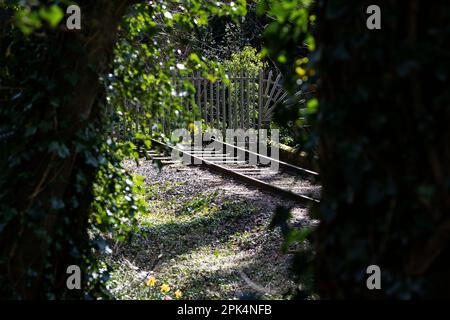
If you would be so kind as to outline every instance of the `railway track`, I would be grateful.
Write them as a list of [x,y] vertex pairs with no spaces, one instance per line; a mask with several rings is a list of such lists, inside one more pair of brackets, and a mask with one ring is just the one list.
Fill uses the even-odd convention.
[[[268,157],[237,146],[213,139],[211,140],[223,145],[223,152],[219,152],[207,147],[194,147],[190,145],[181,145],[173,146],[157,140],[153,140],[153,145],[163,150],[164,154],[154,149],[148,152],[148,157],[153,160],[161,161],[162,164],[187,163],[202,165],[210,170],[217,172],[225,176],[234,178],[249,185],[295,201],[305,205],[315,204],[319,203],[320,187],[315,184],[318,175],[316,172],[295,166],[291,164]],[[273,171],[268,165],[256,164],[250,164],[249,160],[250,156],[254,159],[269,161],[276,161],[279,170]],[[175,162],[171,155],[174,153],[181,158]]]

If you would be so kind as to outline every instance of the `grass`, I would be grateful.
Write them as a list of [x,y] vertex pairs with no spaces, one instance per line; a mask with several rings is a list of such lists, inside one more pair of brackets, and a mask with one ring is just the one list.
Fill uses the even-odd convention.
[[[182,292],[182,299],[233,299],[246,298],[279,299],[288,298],[296,287],[288,273],[289,257],[280,253],[281,239],[278,232],[268,230],[269,219],[262,214],[262,209],[253,202],[242,199],[230,200],[217,191],[207,191],[195,190],[181,197],[177,194],[179,187],[185,183],[181,181],[176,183],[161,181],[157,183],[147,183],[146,192],[142,195],[147,203],[147,211],[138,217],[138,232],[126,243],[116,242],[113,246],[113,254],[105,258],[113,270],[109,285],[117,299],[175,299],[175,291]],[[161,293],[161,287],[164,283],[170,287],[170,291]],[[155,281],[149,286],[147,282],[151,276]]]

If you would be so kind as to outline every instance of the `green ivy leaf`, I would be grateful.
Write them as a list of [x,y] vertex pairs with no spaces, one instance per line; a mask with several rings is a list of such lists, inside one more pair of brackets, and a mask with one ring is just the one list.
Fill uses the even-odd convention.
[[47,21],[49,25],[53,28],[57,26],[64,16],[64,14],[62,10],[59,6],[55,5],[51,5],[53,6],[45,7],[41,7],[39,11],[39,15],[43,20]]

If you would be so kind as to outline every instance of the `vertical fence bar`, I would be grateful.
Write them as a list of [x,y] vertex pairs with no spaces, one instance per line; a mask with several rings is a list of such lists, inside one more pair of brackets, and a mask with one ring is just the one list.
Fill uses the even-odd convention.
[[237,83],[238,79],[237,77],[237,73],[234,73],[234,99],[233,103],[234,119],[234,129],[237,129],[238,127],[238,105],[238,100]]
[[207,90],[207,86],[206,79],[202,78],[203,86],[203,91],[204,89],[203,95],[204,93],[204,101],[203,110],[204,114],[202,115],[202,119],[204,119],[204,123],[207,124]]
[[230,81],[228,87],[228,117],[229,121],[228,124],[228,128],[233,128],[233,121],[232,102],[232,75],[233,74],[229,73],[229,79]]
[[251,124],[250,119],[251,119],[250,115],[251,111],[250,100],[250,72],[248,71],[246,71],[246,107],[247,129],[251,128]]
[[241,94],[242,106],[242,110],[243,120],[242,118],[243,124],[243,129],[246,129],[247,127],[247,111],[246,92],[246,85],[247,71],[245,70],[243,70],[242,85],[242,89],[241,87],[242,92]]
[[197,80],[196,78],[197,84],[197,88],[196,92],[197,100],[197,114],[194,115],[194,120],[196,120],[196,117],[199,116],[201,121],[202,114],[201,97],[201,87],[200,76],[198,72],[197,75]]
[[262,114],[263,96],[263,82],[264,72],[265,71],[261,70],[259,72],[259,85],[258,92],[259,90],[258,103],[258,129],[262,129]]
[[216,83],[216,102],[215,104],[216,108],[216,112],[217,122],[216,120],[217,129],[220,129],[220,83],[218,80]]
[[210,102],[209,106],[210,110],[210,119],[209,124],[210,122],[210,127],[214,127],[214,118],[213,114],[214,110],[213,111],[214,107],[214,85],[212,81],[209,81],[210,85]]
[[244,97],[244,72],[245,71],[241,70],[240,75],[240,118],[241,116],[240,122],[241,128],[245,129],[245,116]]
[[253,117],[253,128],[257,130],[257,93],[258,95],[256,82],[257,80],[257,75],[256,73],[252,73],[252,99]]
[[223,138],[225,141],[226,125],[226,97],[226,88],[225,83],[226,82],[222,81],[222,120],[223,118],[222,125],[222,129],[224,137]]

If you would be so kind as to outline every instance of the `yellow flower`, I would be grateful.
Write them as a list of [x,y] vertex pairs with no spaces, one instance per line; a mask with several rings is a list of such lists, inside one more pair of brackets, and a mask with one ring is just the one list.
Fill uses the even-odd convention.
[[297,74],[301,77],[305,75],[306,73],[306,72],[303,68],[299,67],[297,67],[295,71],[296,71]]
[[188,127],[188,130],[192,133],[197,134],[199,132],[199,128],[193,123],[190,123]]
[[181,298],[183,294],[182,293],[180,290],[176,290],[175,295],[176,298],[179,299]]
[[165,293],[169,292],[171,288],[170,287],[170,286],[166,284],[162,284],[160,288],[161,292]]
[[147,286],[151,287],[155,286],[156,282],[156,278],[154,276],[150,276],[148,279],[146,285],[147,283]]

